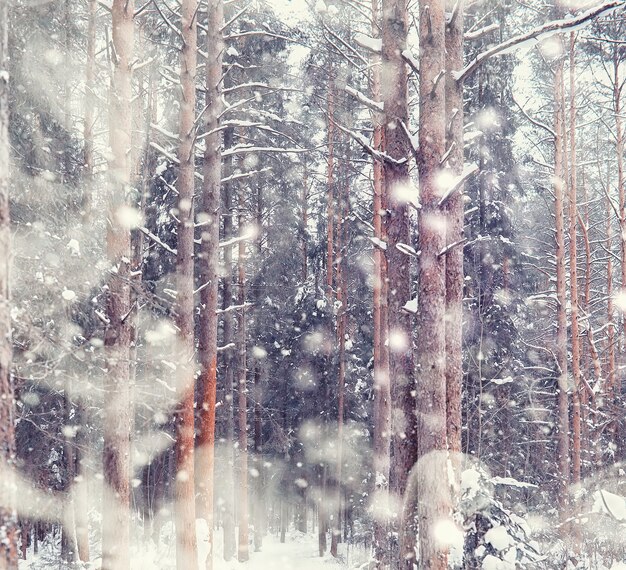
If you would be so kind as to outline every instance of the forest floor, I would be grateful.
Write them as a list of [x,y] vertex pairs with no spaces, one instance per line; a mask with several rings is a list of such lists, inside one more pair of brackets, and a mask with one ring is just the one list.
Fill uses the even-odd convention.
[[[328,554],[323,557],[318,556],[317,534],[289,531],[283,544],[278,536],[270,534],[263,538],[263,545],[260,551],[254,552],[251,544],[250,560],[243,564],[236,560],[224,561],[222,557],[221,533],[216,533],[216,548],[214,558],[214,570],[327,570],[348,568],[352,570],[366,568],[369,554],[365,549],[344,544],[339,544],[339,557],[335,558]],[[175,554],[175,540],[165,537],[158,548],[153,542],[132,551],[131,570],[172,570],[176,569]],[[64,565],[59,563],[58,544],[43,544],[38,554],[29,553],[27,560],[20,560],[19,570],[54,570],[65,569]],[[199,567],[203,569],[208,545],[201,540],[203,528],[198,528],[198,543]],[[87,570],[95,570],[101,568],[101,559],[97,558],[90,563],[73,568],[83,568]]]
[[368,555],[363,549],[352,547],[348,549],[346,545],[340,545],[338,560],[328,554],[321,558],[318,553],[317,535],[311,533],[307,534],[292,532],[287,535],[285,543],[280,543],[279,537],[271,535],[265,536],[261,552],[251,552],[250,560],[243,565],[236,561],[226,562],[220,559],[215,565],[215,570],[234,570],[238,569],[255,570],[316,570],[338,568],[342,567],[351,569],[360,568],[367,562]]

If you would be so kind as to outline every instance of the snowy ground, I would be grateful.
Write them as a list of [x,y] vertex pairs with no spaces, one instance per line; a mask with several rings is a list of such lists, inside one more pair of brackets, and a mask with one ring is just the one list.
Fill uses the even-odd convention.
[[237,569],[256,570],[312,570],[329,569],[342,567],[346,568],[360,568],[367,558],[362,550],[356,550],[352,548],[348,552],[345,547],[340,550],[340,561],[327,554],[323,559],[318,556],[316,536],[312,534],[305,535],[291,534],[286,539],[285,543],[281,544],[277,537],[269,536],[264,540],[262,552],[252,552],[250,561],[243,565],[235,561],[227,562],[220,560],[215,566],[216,570],[233,570]]
[[[224,561],[222,557],[221,532],[215,532],[216,546],[214,558],[214,570],[328,570],[344,568],[358,569],[367,567],[368,553],[362,548],[340,544],[338,560],[327,554],[323,557],[318,556],[317,534],[292,531],[287,534],[285,543],[281,543],[278,536],[270,535],[264,537],[262,550],[255,553],[251,545],[249,562],[241,563],[236,560]],[[132,552],[131,569],[136,570],[175,570],[175,541],[168,538],[158,547],[152,543],[143,545]],[[30,554],[27,561],[20,560],[19,570],[45,570],[63,568],[59,565],[57,545],[43,545],[38,555]],[[199,567],[204,569],[204,560],[208,551],[208,544],[204,540],[203,521],[198,521],[198,541]],[[100,568],[101,562],[99,558],[82,567],[86,570],[95,570]]]

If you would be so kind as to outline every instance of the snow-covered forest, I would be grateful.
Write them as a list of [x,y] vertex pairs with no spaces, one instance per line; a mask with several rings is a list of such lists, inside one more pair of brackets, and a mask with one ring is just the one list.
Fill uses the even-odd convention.
[[258,570],[622,569],[626,567],[626,0],[0,0],[0,570],[95,569]]

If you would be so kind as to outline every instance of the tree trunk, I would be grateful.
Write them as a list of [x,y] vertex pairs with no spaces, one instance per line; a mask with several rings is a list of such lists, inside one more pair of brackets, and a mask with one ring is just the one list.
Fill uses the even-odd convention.
[[572,421],[573,425],[572,458],[572,481],[575,485],[580,482],[581,472],[581,421],[580,396],[582,388],[580,364],[581,360],[579,324],[578,319],[578,299],[577,242],[577,183],[576,142],[575,131],[576,127],[575,78],[575,36],[572,32],[570,36],[570,67],[569,71],[570,85],[570,110],[569,140],[570,146],[569,199],[569,244],[570,286],[572,353],[572,372],[574,383],[572,396],[573,408]]
[[[391,406],[393,410],[391,437],[390,492],[394,504],[400,504],[406,488],[408,474],[417,459],[417,451],[414,364],[412,346],[412,318],[403,308],[411,297],[411,274],[410,257],[398,248],[398,244],[410,244],[410,229],[407,194],[412,191],[408,162],[410,154],[409,142],[405,130],[408,124],[407,70],[402,54],[406,48],[407,26],[407,10],[405,0],[383,0],[381,29],[382,43],[381,89],[384,108],[384,125],[383,136],[385,153],[392,159],[384,162],[383,171],[385,196],[383,201],[387,211],[385,232],[387,236],[387,274],[389,373],[391,384]],[[405,535],[416,535],[411,521],[405,521],[401,523]],[[397,527],[401,512],[397,512],[396,523]]]
[[[64,434],[63,453],[63,461],[65,469],[65,480],[66,488],[63,503],[63,516],[61,548],[61,560],[65,563],[72,565],[76,562],[77,553],[76,532],[76,526],[74,518],[74,484],[76,477],[76,451],[74,438]],[[72,380],[68,377],[66,381],[66,385],[63,396],[64,415],[63,426],[71,430],[76,420],[71,399]]]
[[254,449],[255,477],[254,528],[254,548],[255,552],[260,551],[262,547],[264,519],[265,513],[265,502],[263,492],[263,466],[262,429],[262,416],[261,409],[262,389],[261,385],[262,375],[262,366],[260,362],[256,362],[254,373]]
[[[245,251],[246,245],[243,239],[238,246],[238,303],[240,307],[238,311],[238,321],[237,338],[238,360],[237,366],[238,376],[238,430],[239,477],[238,510],[239,537],[238,550],[238,560],[243,563],[249,559],[248,504],[248,466],[247,433],[247,383],[246,342],[246,312],[244,308],[245,300]],[[239,236],[243,236],[244,209],[245,205],[242,186],[239,190],[238,219]]]
[[[263,389],[262,385],[264,365],[261,359],[255,359],[254,366],[254,459],[255,471],[254,484],[255,490],[254,513],[254,552],[261,550],[264,531],[265,505],[264,489],[263,430],[262,404],[263,398]],[[256,255],[257,271],[260,271],[263,263],[262,254],[263,202],[262,188],[258,184],[257,191],[257,201],[256,226],[259,233],[256,242]],[[261,290],[257,289],[255,296],[255,305],[260,306],[262,301]]]
[[418,360],[418,412],[419,456],[416,475],[419,492],[418,511],[420,568],[442,570],[447,567],[447,545],[442,541],[438,527],[448,521],[450,516],[449,484],[447,471],[446,372],[446,276],[444,258],[441,253],[446,244],[445,215],[439,203],[446,190],[439,182],[441,160],[445,151],[445,98],[443,73],[445,68],[445,0],[420,0],[420,117],[419,121],[420,165],[419,172],[421,203],[418,224],[420,254],[418,305],[418,324],[420,350]]
[[304,176],[302,189],[301,206],[302,239],[302,280],[303,286],[306,282],[308,277],[308,170],[306,164],[304,166]]
[[[626,290],[626,239],[623,237],[626,236],[626,185],[624,175],[624,138],[622,116],[621,94],[624,86],[620,77],[620,51],[618,46],[613,46],[613,64],[614,68],[613,87],[613,99],[615,122],[616,144],[617,172],[617,180],[619,200],[619,204],[621,256],[621,284],[622,290]],[[621,380],[620,375],[616,375],[613,387],[615,395],[621,396]],[[626,343],[626,318],[622,317],[623,324],[624,340]]]
[[11,247],[11,233],[8,190],[9,186],[9,139],[8,126],[9,118],[8,101],[9,81],[8,68],[9,64],[8,43],[8,0],[0,0],[0,473],[0,527],[3,531],[4,538],[0,542],[0,570],[17,570],[18,564],[17,535],[17,514],[15,506],[13,470],[15,461],[15,410],[14,393],[11,372],[12,348],[9,282],[9,267]]
[[[235,463],[234,394],[233,386],[234,380],[234,366],[233,351],[230,349],[223,352],[224,378],[224,391],[226,422],[226,473],[222,486],[224,494],[222,511],[224,544],[223,549],[223,558],[227,561],[233,558],[236,552],[235,505],[235,472],[234,467]],[[233,262],[232,247],[225,247],[224,252],[224,267],[222,308],[226,309],[234,303],[232,288],[232,268]],[[223,223],[224,239],[228,240],[233,237],[233,213],[232,184],[228,182],[223,185]],[[234,316],[232,311],[223,312],[223,345],[227,345],[234,342]],[[232,154],[224,160],[225,178],[234,173]],[[233,139],[233,128],[227,128],[224,132],[224,148],[231,148]]]
[[197,0],[183,0],[181,8],[181,19],[182,47],[180,72],[182,92],[180,102],[179,146],[178,155],[180,163],[177,183],[178,195],[178,210],[176,276],[177,287],[176,306],[176,322],[178,330],[177,363],[177,393],[179,400],[176,416],[176,439],[175,446],[176,466],[175,491],[176,549],[177,569],[182,570],[193,570],[198,567],[195,522],[194,451],[194,417],[195,353],[194,330],[194,215],[195,125],[197,37]]
[[[461,429],[462,425],[461,404],[461,395],[463,374],[462,367],[462,327],[464,272],[463,263],[464,259],[462,242],[464,233],[464,217],[463,188],[459,187],[449,198],[445,207],[447,232],[446,245],[450,248],[445,257],[446,286],[445,356],[447,434],[448,446],[455,474],[455,489],[459,489],[461,470]],[[463,84],[454,78],[453,73],[463,68],[464,1],[446,0],[447,11],[453,15],[447,26],[445,39],[446,55],[446,72],[445,95],[446,117],[448,161],[447,165],[456,177],[461,176],[464,165],[464,150],[463,129],[464,123],[463,100]]]
[[340,188],[338,191],[337,202],[338,214],[337,227],[336,298],[340,306],[339,310],[337,327],[338,363],[337,398],[338,418],[337,422],[336,459],[336,473],[335,518],[331,538],[331,553],[333,557],[338,557],[338,544],[341,538],[342,505],[343,449],[344,418],[345,400],[346,350],[345,338],[346,334],[347,304],[345,265],[347,241],[345,219],[348,212],[348,190],[346,186],[343,196]]
[[75,414],[74,422],[78,429],[75,438],[75,472],[77,475],[74,487],[74,499],[73,503],[74,509],[74,518],[77,548],[78,557],[81,562],[88,562],[90,558],[89,539],[89,523],[88,518],[90,501],[89,500],[87,481],[87,468],[84,459],[84,450],[88,448],[89,443],[86,431],[86,416],[84,402],[79,400],[75,405],[74,415]]
[[554,83],[555,81],[555,171],[554,190],[556,242],[556,283],[557,305],[556,357],[558,369],[557,374],[557,415],[558,419],[557,438],[557,465],[558,471],[557,496],[560,516],[563,523],[568,515],[569,451],[569,422],[567,336],[565,247],[564,224],[564,201],[563,197],[565,178],[564,129],[565,112],[564,101],[564,80],[563,59],[559,58],[556,64]]
[[323,557],[327,549],[327,531],[326,508],[326,465],[322,463],[318,466],[319,472],[319,482],[320,498],[318,504],[318,548],[319,556]]
[[334,271],[334,228],[335,224],[334,201],[334,122],[335,118],[334,101],[334,85],[331,68],[328,86],[327,102],[328,128],[327,126],[328,148],[327,179],[327,240],[326,273],[327,300],[329,304],[332,298],[332,294]]
[[[61,561],[72,566],[76,561],[77,553],[74,499],[74,484],[76,477],[76,452],[74,434],[67,434],[62,431],[63,439],[63,463],[65,470],[65,494],[63,500],[63,522],[61,528]],[[73,397],[73,379],[71,375],[67,375],[64,382],[63,399],[63,427],[71,430],[75,422],[75,415]],[[64,0],[63,7],[64,52],[63,57],[65,66],[70,69],[70,33],[69,28],[72,16],[69,0]],[[69,106],[70,98],[70,81],[67,73],[63,77],[63,95],[65,103],[63,110],[63,127],[66,133],[71,134],[72,130],[72,119]],[[64,184],[69,184],[72,157],[70,149],[67,147],[62,150],[62,179]]]
[[[97,0],[89,0],[88,4],[87,25],[87,49],[85,75],[85,87],[83,137],[84,141],[83,158],[83,184],[82,213],[83,223],[88,224],[91,218],[93,174],[94,170],[94,140],[95,106],[93,94],[95,79],[95,55]],[[86,481],[86,467],[82,459],[82,450],[87,448],[88,443],[86,434],[84,403],[79,400],[75,404],[75,422],[78,428],[75,438],[76,447],[75,454],[75,468],[77,475],[75,487],[74,512],[78,557],[81,562],[88,562],[90,558],[88,518],[89,506],[88,491]]]
[[[589,379],[591,375],[591,365],[594,369],[595,382],[600,383],[602,378],[601,367],[594,350],[592,325],[590,317],[591,282],[591,248],[588,235],[589,213],[589,208],[585,182],[585,176],[583,171],[582,181],[583,195],[583,200],[585,204],[585,214],[584,219],[578,218],[585,250],[585,270],[584,277],[583,310],[587,325],[587,336],[584,378]],[[582,432],[581,437],[584,448],[584,456],[590,472],[593,462],[592,451],[594,447],[591,435],[592,431],[590,428],[592,407],[595,396],[585,388],[581,400],[583,416],[582,421]]]
[[210,551],[205,562],[206,570],[213,568],[214,485],[215,423],[217,348],[218,255],[219,247],[219,219],[221,176],[221,137],[219,129],[222,107],[222,59],[224,44],[221,28],[223,24],[223,0],[208,0],[207,37],[207,52],[210,56],[206,63],[206,98],[205,125],[204,182],[202,192],[202,217],[198,220],[207,224],[202,230],[200,260],[201,285],[206,286],[201,293],[201,310],[199,347],[202,389],[198,445],[201,457],[198,463],[197,483],[203,498],[203,515],[207,522],[209,537]]
[[87,49],[85,75],[84,122],[83,127],[84,149],[84,164],[85,180],[82,207],[83,222],[87,222],[91,219],[93,174],[94,170],[94,142],[95,104],[93,92],[95,85],[96,22],[97,10],[97,0],[88,0]]
[[109,106],[109,135],[112,157],[109,167],[109,183],[107,237],[107,255],[112,268],[107,299],[107,315],[109,322],[105,335],[105,350],[107,361],[107,372],[105,376],[104,475],[102,566],[103,570],[116,570],[129,567],[130,517],[130,457],[131,421],[129,360],[130,356],[131,325],[127,317],[131,311],[129,279],[131,251],[130,232],[120,215],[126,206],[126,193],[131,180],[130,152],[132,121],[132,91],[131,86],[134,39],[133,20],[133,6],[124,0],[114,0],[112,7],[112,35],[115,58]]
[[[374,247],[373,319],[374,333],[373,346],[374,418],[373,452],[374,456],[374,529],[373,533],[375,565],[378,569],[388,563],[389,549],[388,531],[390,448],[390,429],[391,431],[389,360],[387,343],[388,333],[386,313],[386,259],[382,247]],[[385,240],[383,219],[385,215],[383,202],[384,194],[383,164],[379,161],[373,161],[373,215],[374,237],[382,242]],[[371,100],[379,101],[381,97],[380,56],[375,53],[372,57],[371,82]],[[374,123],[373,143],[376,150],[383,151],[383,116],[375,112],[373,119]],[[372,30],[375,38],[379,35],[379,0],[372,0]]]

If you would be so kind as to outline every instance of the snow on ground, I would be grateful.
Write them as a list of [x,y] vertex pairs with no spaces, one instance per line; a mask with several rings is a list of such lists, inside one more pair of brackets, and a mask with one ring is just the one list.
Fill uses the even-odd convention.
[[[334,558],[328,553],[323,557],[318,556],[317,533],[310,532],[306,534],[291,530],[286,536],[285,543],[281,543],[278,535],[269,534],[264,537],[262,549],[257,553],[250,544],[250,560],[243,564],[236,560],[224,561],[222,555],[222,531],[215,530],[215,539],[214,570],[313,570],[354,569],[366,567],[369,554],[364,548],[340,544],[338,560]],[[157,547],[153,542],[144,543],[132,549],[131,558],[131,570],[175,570],[176,566],[175,540],[171,533],[171,525],[164,525],[161,544]],[[58,559],[58,545],[45,544],[37,555],[30,552],[27,561],[20,560],[19,570],[35,570],[62,569]],[[199,568],[204,568],[204,561],[208,551],[208,544],[205,539],[206,523],[199,519],[197,527]],[[101,558],[96,558],[89,564],[82,566],[85,570],[98,570],[101,566]],[[330,546],[330,535],[327,542]]]
[[361,566],[366,558],[365,553],[361,550],[354,551],[354,547],[348,552],[344,544],[340,550],[340,560],[335,559],[328,554],[320,559],[317,548],[317,535],[311,534],[304,535],[300,533],[293,532],[287,535],[285,543],[281,544],[278,536],[269,536],[265,537],[262,550],[258,552],[251,551],[248,563],[242,564],[234,560],[226,562],[221,559],[215,561],[215,570],[315,570],[339,568],[357,568]]

